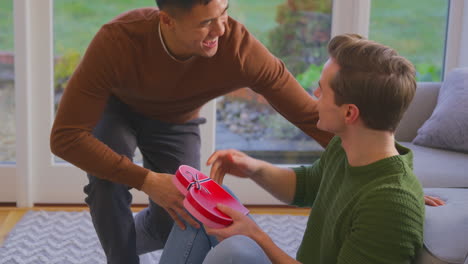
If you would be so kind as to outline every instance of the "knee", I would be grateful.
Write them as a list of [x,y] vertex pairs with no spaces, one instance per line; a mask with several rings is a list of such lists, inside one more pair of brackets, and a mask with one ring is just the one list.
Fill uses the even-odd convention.
[[235,235],[224,240],[219,244],[212,250],[210,251],[205,259],[204,264],[219,263],[229,263],[233,264],[240,263],[246,264],[251,263],[270,263],[270,262],[266,255],[259,245],[255,241],[250,238],[246,236],[240,235]]
[[97,178],[93,176],[89,176],[90,179],[89,184],[84,187],[84,192],[87,194],[86,203],[89,204],[92,202],[99,202],[99,203],[108,201],[111,202],[123,201],[126,203],[131,203],[132,198],[128,186]]

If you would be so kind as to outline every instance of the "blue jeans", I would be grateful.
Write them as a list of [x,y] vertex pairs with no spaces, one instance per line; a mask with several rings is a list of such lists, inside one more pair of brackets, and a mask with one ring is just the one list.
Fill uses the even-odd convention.
[[[181,264],[192,263],[217,264],[221,263],[226,264],[230,263],[233,264],[270,264],[271,262],[262,249],[255,241],[245,236],[236,235],[226,239],[219,243],[215,237],[208,235],[202,225],[201,229],[196,229],[190,226],[186,223],[186,230],[182,230],[176,225],[174,225],[165,246],[159,264]],[[222,187],[235,197],[235,195],[225,186]]]
[[248,237],[240,235],[236,235],[228,238],[219,243],[212,236],[208,236],[203,228],[197,229],[190,227],[185,230],[181,230],[178,226],[174,225],[161,257],[159,264],[182,264],[191,263],[195,264],[199,263],[208,264],[271,264],[271,262],[263,250],[255,241]]
[[[137,146],[143,155],[143,166],[155,172],[174,174],[178,167],[183,164],[199,169],[200,165],[200,141],[199,124],[204,123],[204,119],[200,118],[181,124],[170,124],[149,118],[132,111],[129,107],[115,97],[110,97],[101,119],[93,131],[93,135],[117,153],[126,156],[132,160]],[[89,206],[93,224],[107,258],[107,263],[121,263],[130,264],[139,263],[138,255],[163,248],[173,225],[173,220],[165,210],[150,200],[150,206],[135,217],[140,222],[136,230],[134,220],[130,207],[132,200],[129,186],[104,180],[88,174],[89,184],[84,187],[84,191],[88,196],[84,199]]]
[[159,264],[175,264],[198,263],[202,263],[206,255],[212,248],[218,244],[218,241],[214,237],[207,235],[203,227],[197,229],[185,223],[186,227],[185,231],[181,229],[176,225],[174,225],[168,239],[161,256]]
[[216,264],[220,263],[229,264],[270,264],[272,263],[267,256],[263,250],[255,241],[250,238],[246,236],[240,235],[237,235],[229,237],[221,242],[207,254],[202,264]]

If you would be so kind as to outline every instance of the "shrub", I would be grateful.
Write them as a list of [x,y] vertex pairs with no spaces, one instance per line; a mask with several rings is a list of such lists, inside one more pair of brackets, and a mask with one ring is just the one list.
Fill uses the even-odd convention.
[[69,50],[64,53],[61,57],[56,60],[54,75],[54,88],[56,94],[62,93],[65,88],[70,77],[74,71],[78,64],[81,58],[81,56],[79,52],[75,50]]
[[433,64],[424,63],[420,63],[415,65],[416,71],[416,80],[420,82],[436,82],[441,80],[441,68]]
[[304,72],[296,76],[296,79],[307,92],[312,93],[315,86],[316,87],[318,82],[319,81],[323,66],[318,66],[314,64],[311,64],[308,69]]
[[283,117],[281,115],[272,113],[272,114],[265,116],[259,121],[266,129],[265,137],[268,139],[285,140],[307,140],[308,136],[298,128],[292,124]]
[[276,20],[279,25],[269,33],[269,49],[278,57],[284,61],[290,71],[295,75],[303,72],[307,70],[311,64],[320,65],[327,59],[327,52],[326,48],[330,38],[331,24],[331,0],[314,0],[316,1],[299,0],[293,1],[289,0],[285,4],[278,6]]

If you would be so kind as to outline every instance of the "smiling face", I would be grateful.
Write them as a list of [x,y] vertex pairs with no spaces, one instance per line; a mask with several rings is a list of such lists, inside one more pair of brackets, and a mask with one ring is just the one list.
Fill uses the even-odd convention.
[[318,102],[317,106],[319,115],[319,120],[317,124],[317,127],[322,130],[330,132],[336,134],[340,134],[340,132],[344,131],[345,127],[346,105],[337,106],[335,102],[335,96],[334,92],[330,86],[330,83],[339,69],[339,65],[332,59],[330,59],[325,63],[319,82],[319,87],[314,91],[314,95],[318,98]]
[[175,16],[167,15],[162,18],[162,23],[168,25],[169,33],[167,44],[170,51],[176,58],[188,58],[192,56],[212,57],[216,54],[218,47],[218,40],[224,33],[228,17],[227,13],[228,5],[228,0],[213,0],[206,5],[198,4],[188,11],[177,10]]

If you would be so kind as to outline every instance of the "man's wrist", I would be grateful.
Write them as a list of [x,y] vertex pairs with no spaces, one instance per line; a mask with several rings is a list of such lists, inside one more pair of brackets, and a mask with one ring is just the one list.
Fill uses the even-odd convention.
[[253,171],[249,177],[250,178],[254,180],[260,178],[264,175],[266,170],[269,163],[259,160],[259,164],[255,171]]
[[141,191],[148,193],[150,186],[152,186],[155,181],[157,181],[158,173],[156,173],[150,170],[145,177],[142,187],[141,186]]
[[261,246],[263,245],[264,246],[269,243],[273,241],[272,240],[268,234],[262,230],[261,229],[257,232],[254,233],[251,238],[255,241]]

